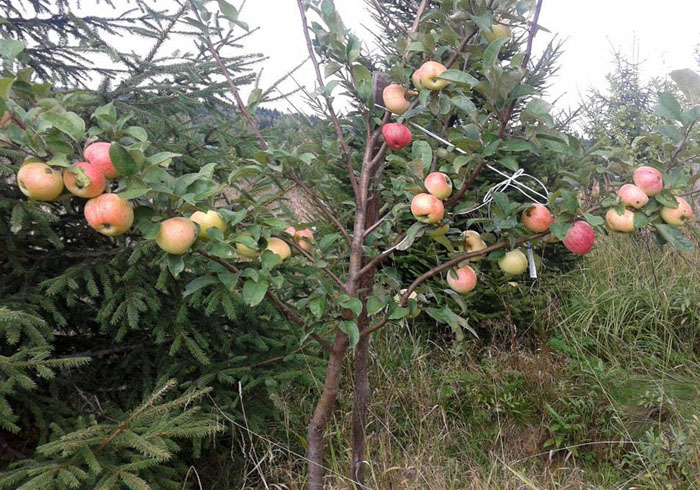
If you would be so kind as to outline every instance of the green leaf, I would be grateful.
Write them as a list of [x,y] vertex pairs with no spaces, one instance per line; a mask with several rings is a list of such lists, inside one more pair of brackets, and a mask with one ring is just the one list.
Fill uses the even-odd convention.
[[682,252],[691,253],[695,251],[695,246],[683,233],[681,229],[672,225],[664,224],[656,224],[655,226],[657,230],[666,241],[674,248]]
[[405,49],[405,51],[411,51],[420,52],[425,51],[425,48],[423,44],[419,41],[414,41],[410,43],[409,43]]
[[386,302],[380,298],[374,295],[373,295],[368,298],[367,305],[367,314],[370,316],[374,315],[381,311],[385,306]]
[[309,308],[312,314],[319,320],[323,315],[325,308],[326,299],[325,296],[319,296],[309,301]]
[[414,159],[419,159],[422,161],[424,168],[430,166],[432,162],[433,153],[430,145],[426,141],[420,140],[415,140],[412,146],[412,155]]
[[143,142],[148,140],[148,135],[146,131],[142,128],[137,126],[132,126],[127,128],[125,132],[139,141]]
[[592,226],[601,226],[604,224],[604,220],[602,217],[594,215],[590,213],[584,211],[583,215],[586,221]]
[[183,256],[177,255],[168,254],[167,259],[167,264],[168,268],[173,276],[173,277],[177,277],[183,271],[185,266]]
[[407,308],[402,307],[398,307],[389,315],[388,319],[391,320],[396,320],[401,319],[405,317],[409,314],[410,310]]
[[262,269],[269,271],[282,262],[281,257],[277,254],[269,250],[263,250],[261,257],[261,261]]
[[186,287],[183,293],[183,297],[189,296],[199,290],[209,285],[214,284],[219,282],[219,279],[217,277],[210,275],[206,275],[197,278],[189,282]]
[[644,228],[651,222],[651,218],[647,217],[644,213],[640,212],[636,211],[638,212],[634,212],[634,224],[635,228],[640,229]]
[[151,190],[141,178],[131,176],[127,179],[126,184],[126,189],[118,194],[123,199],[133,199],[141,196],[145,194]]
[[11,62],[15,58],[22,52],[25,48],[24,44],[20,42],[15,40],[5,39],[0,39],[0,56],[6,60]]
[[472,116],[477,113],[477,108],[470,98],[463,96],[455,96],[450,99],[451,103],[460,110]]
[[232,22],[236,21],[238,17],[238,12],[236,8],[225,0],[218,0],[219,7],[223,16],[228,20]]
[[682,69],[680,70],[675,70],[670,73],[670,76],[687,98],[691,105],[700,104],[700,75],[690,69]]
[[350,310],[357,316],[361,315],[362,309],[362,302],[357,298],[351,298],[344,294],[342,294],[339,299],[338,305],[342,307]]
[[341,67],[342,65],[336,62],[332,61],[331,61],[324,66],[324,78],[326,78],[337,72]]
[[42,114],[42,118],[50,123],[55,128],[71,137],[76,142],[81,143],[85,132],[85,123],[78,115],[72,112],[68,112],[61,114],[49,112]]
[[341,321],[338,326],[341,331],[348,335],[350,341],[350,345],[353,347],[356,346],[360,339],[360,333],[357,325],[355,321]]
[[667,119],[681,121],[681,106],[673,94],[666,92],[659,92],[659,103],[655,108],[655,113],[658,115]]
[[355,85],[355,87],[360,98],[365,101],[370,101],[372,97],[372,88],[371,75],[368,69],[364,65],[355,64],[352,68]]
[[10,91],[14,82],[15,82],[15,78],[0,78],[0,98],[5,99],[9,98]]
[[490,43],[484,52],[483,59],[483,64],[484,70],[494,65],[498,58],[498,55],[502,46],[508,42],[511,38],[506,37],[497,39]]
[[160,152],[153,155],[149,156],[146,160],[147,165],[159,165],[167,168],[171,162],[173,158],[182,156],[181,154],[169,152]]
[[667,189],[663,189],[660,193],[655,196],[655,198],[658,202],[664,206],[676,209],[679,205],[675,197],[671,192],[671,191]]
[[115,168],[121,176],[130,176],[136,173],[137,169],[136,163],[128,150],[118,143],[111,143],[109,152],[110,158]]
[[438,78],[452,82],[461,85],[472,87],[478,84],[479,80],[467,73],[459,70],[453,69],[448,69],[439,76]]
[[572,214],[576,214],[579,208],[579,202],[577,197],[575,193],[571,191],[567,190],[562,190],[561,195],[562,193],[562,202],[563,208],[567,211]]
[[411,247],[416,238],[422,236],[425,230],[426,226],[424,223],[416,222],[409,228],[406,234],[406,238],[399,243],[396,248],[398,250],[406,250]]
[[550,230],[558,239],[563,240],[566,236],[569,230],[573,225],[564,221],[564,220],[559,219],[550,225]]
[[263,280],[255,281],[248,279],[244,284],[242,292],[244,301],[251,307],[259,304],[265,296],[269,285],[267,281]]

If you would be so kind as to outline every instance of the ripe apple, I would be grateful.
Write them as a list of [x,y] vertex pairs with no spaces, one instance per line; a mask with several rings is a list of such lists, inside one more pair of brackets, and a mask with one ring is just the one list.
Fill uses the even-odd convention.
[[450,270],[447,274],[447,282],[450,288],[456,292],[462,294],[464,294],[474,289],[477,282],[477,277],[475,271],[469,266],[464,266],[462,267]]
[[75,196],[86,198],[93,198],[103,193],[106,186],[106,181],[104,175],[100,169],[87,162],[79,162],[73,165],[81,168],[85,175],[80,175],[73,171],[65,170],[63,176],[63,180],[66,188]]
[[185,254],[197,238],[197,232],[195,224],[189,219],[182,217],[175,217],[164,220],[161,224],[160,230],[155,240],[159,247],[169,254],[177,255],[181,255]]
[[[484,249],[488,246],[481,237],[479,233],[473,230],[467,230],[464,235],[464,248],[467,253],[477,252]],[[468,260],[475,261],[480,261],[485,257],[482,255],[480,256],[473,257]]]
[[545,205],[544,205],[538,203],[531,206],[524,211],[522,217],[523,225],[529,230],[536,233],[547,231],[555,219],[554,217]]
[[404,124],[398,123],[388,123],[383,125],[382,130],[382,134],[388,146],[393,149],[401,149],[407,146],[411,142],[412,136],[411,132]]
[[428,192],[437,198],[445,201],[451,195],[453,186],[449,177],[445,174],[441,172],[432,172],[424,179],[424,185]]
[[31,162],[23,165],[17,173],[17,183],[22,193],[32,199],[38,201],[53,201],[63,192],[63,180],[59,171],[55,170],[43,162]]
[[208,239],[209,237],[207,230],[213,227],[218,228],[223,234],[226,229],[226,225],[221,215],[217,212],[213,210],[208,210],[207,212],[197,211],[190,216],[190,220],[198,224],[200,228],[199,237],[203,239]]
[[109,153],[111,144],[104,142],[97,142],[87,146],[84,152],[85,159],[94,166],[100,169],[104,175],[106,179],[117,179],[120,175],[112,163]]
[[648,203],[649,198],[645,192],[639,187],[633,184],[624,184],[618,191],[618,195],[621,201],[627,205],[636,209],[639,209]]
[[563,241],[566,248],[573,253],[580,255],[587,254],[593,246],[595,238],[593,229],[591,225],[584,221],[577,221],[569,230]]
[[509,26],[505,24],[500,23],[500,22],[491,26],[491,32],[484,32],[482,33],[485,39],[490,43],[497,39],[504,38],[512,36],[512,32]]
[[437,78],[448,69],[445,66],[438,62],[432,61],[427,61],[412,75],[412,79],[416,88],[421,89],[425,88],[433,91],[440,90],[447,86],[451,82]]
[[605,218],[606,224],[609,229],[613,231],[627,233],[635,232],[634,219],[634,214],[630,209],[625,209],[624,213],[621,216],[614,208],[610,208],[607,212]]
[[[236,241],[235,246],[238,252],[245,257],[252,259],[256,259],[258,257],[259,251],[258,249],[252,248]],[[242,233],[238,235],[242,237],[249,237],[252,241],[252,236],[246,233]]]
[[273,237],[268,240],[266,249],[271,251],[281,257],[282,262],[291,256],[291,250],[288,244],[284,240],[274,237]]
[[659,194],[663,189],[663,179],[661,173],[655,168],[647,166],[643,166],[634,171],[633,178],[634,184],[637,186],[650,197]]
[[308,228],[300,230],[296,230],[295,228],[290,226],[284,231],[293,237],[293,238],[303,250],[310,253],[313,247],[313,243],[314,239],[312,231]]
[[519,249],[515,249],[508,252],[498,260],[498,264],[502,271],[508,274],[519,275],[526,271],[528,267],[528,261],[526,255]]
[[398,84],[391,84],[383,89],[383,99],[386,109],[396,114],[403,114],[410,107],[410,103],[406,98],[407,89]]
[[133,209],[129,201],[123,199],[116,194],[110,193],[105,193],[89,200],[86,204],[84,210],[85,217],[89,225],[100,233],[107,236],[117,236],[122,234],[130,228],[134,219],[134,214]]
[[660,212],[661,218],[668,224],[677,226],[681,226],[687,221],[693,218],[693,211],[690,205],[684,198],[676,196],[676,200],[678,203],[678,208],[663,207]]
[[444,214],[444,207],[442,202],[433,195],[424,193],[420,193],[413,198],[411,204],[411,211],[414,217],[419,221],[423,223],[434,224],[440,221]]

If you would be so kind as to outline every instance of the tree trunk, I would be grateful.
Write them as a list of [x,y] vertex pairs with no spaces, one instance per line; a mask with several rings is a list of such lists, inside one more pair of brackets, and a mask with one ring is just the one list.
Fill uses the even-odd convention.
[[321,397],[317,404],[312,418],[308,426],[307,440],[308,444],[307,456],[308,460],[308,482],[307,489],[312,490],[323,490],[324,486],[323,436],[326,424],[329,419],[335,405],[342,369],[343,362],[348,345],[348,335],[337,331],[330,355]]

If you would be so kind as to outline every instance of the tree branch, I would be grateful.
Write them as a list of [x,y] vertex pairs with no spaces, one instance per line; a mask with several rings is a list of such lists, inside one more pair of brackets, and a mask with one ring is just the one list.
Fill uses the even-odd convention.
[[481,160],[475,167],[470,176],[464,183],[457,193],[456,193],[445,203],[445,207],[451,207],[455,205],[462,197],[465,193],[473,184],[478,176],[486,165],[487,164],[486,160]]
[[302,188],[321,211],[336,227],[341,234],[342,234],[348,245],[351,245],[351,239],[346,229],[339,221],[335,215],[331,212],[326,203],[320,200],[320,199],[313,190],[306,185],[302,180],[295,176],[289,176],[298,186]]
[[[314,257],[305,250],[293,239],[289,239],[283,236],[278,236],[276,237],[282,240],[302,254],[312,265],[315,265],[315,261]],[[331,271],[328,267],[320,269],[325,273],[332,279],[342,288],[344,288],[344,283],[340,280],[336,274]]]

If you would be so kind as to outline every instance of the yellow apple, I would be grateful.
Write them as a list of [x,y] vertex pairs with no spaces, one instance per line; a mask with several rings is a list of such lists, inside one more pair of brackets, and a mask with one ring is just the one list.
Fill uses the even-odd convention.
[[291,256],[291,250],[288,244],[283,240],[275,237],[271,237],[268,241],[266,249],[269,250],[278,255],[281,259],[283,261]]
[[528,261],[526,256],[519,248],[508,252],[498,260],[498,264],[502,271],[508,274],[519,275],[526,271],[528,267]]
[[407,89],[402,86],[397,84],[389,84],[383,91],[383,99],[385,108],[394,114],[403,114],[410,107],[410,103],[406,98]]
[[175,255],[181,255],[185,254],[197,238],[197,232],[195,224],[189,219],[182,217],[174,217],[163,221],[159,232],[155,239],[158,246],[167,253]]
[[197,211],[190,216],[191,221],[198,224],[200,228],[199,237],[203,239],[208,239],[209,237],[207,230],[213,227],[218,228],[223,234],[226,229],[226,225],[221,215],[217,212],[213,210],[208,210],[207,212]]
[[23,165],[17,173],[17,183],[22,193],[32,199],[38,201],[52,201],[59,197],[62,192],[64,187],[62,178],[60,173],[43,162],[31,162]]

